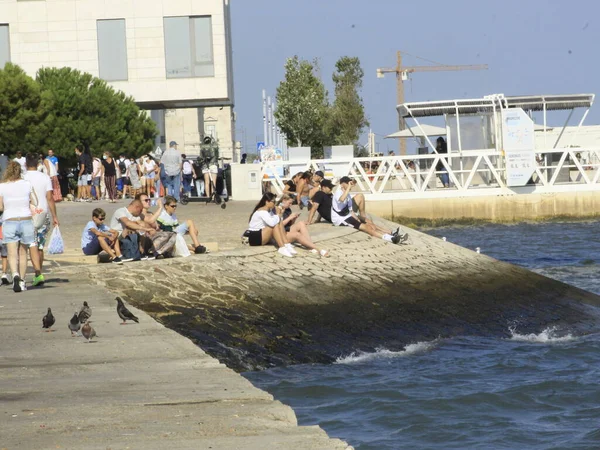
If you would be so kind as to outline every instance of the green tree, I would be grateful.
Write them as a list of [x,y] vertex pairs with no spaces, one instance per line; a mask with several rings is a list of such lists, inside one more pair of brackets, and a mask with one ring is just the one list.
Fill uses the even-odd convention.
[[288,59],[285,65],[285,78],[279,85],[277,89],[277,108],[275,112],[275,117],[281,129],[286,135],[290,146],[310,146],[314,157],[322,156],[322,148],[325,137],[325,123],[328,112],[327,92],[322,82],[314,73],[314,65],[308,61],[299,59],[297,55]]
[[35,152],[39,151],[43,142],[43,135],[40,131],[41,124],[46,114],[46,106],[39,85],[19,67],[8,62],[0,72],[0,152],[13,156],[16,151],[27,152]]
[[365,115],[364,107],[359,92],[362,87],[364,73],[361,67],[359,58],[344,56],[337,61],[335,66],[336,70],[332,77],[335,88],[335,99],[329,113],[326,129],[329,141],[334,145],[356,145],[364,128],[369,125]]
[[107,150],[115,154],[123,153],[134,157],[152,151],[157,129],[151,118],[136,105],[133,98],[126,96],[122,91],[116,91],[103,80],[70,68],[43,68],[38,71],[37,78],[42,94],[49,105],[49,111],[42,125],[45,135],[45,146],[54,150],[57,155],[70,161],[74,161],[74,149],[77,144],[87,144],[96,156]]

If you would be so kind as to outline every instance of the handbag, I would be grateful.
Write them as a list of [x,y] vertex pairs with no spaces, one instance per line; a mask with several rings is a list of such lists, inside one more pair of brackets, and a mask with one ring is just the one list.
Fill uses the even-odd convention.
[[48,248],[48,254],[62,254],[64,251],[64,244],[61,233],[57,225],[53,230],[49,241]]
[[162,231],[158,231],[150,237],[152,241],[154,247],[155,253],[160,254],[167,256],[171,253],[175,246],[177,235],[177,233],[173,232]]

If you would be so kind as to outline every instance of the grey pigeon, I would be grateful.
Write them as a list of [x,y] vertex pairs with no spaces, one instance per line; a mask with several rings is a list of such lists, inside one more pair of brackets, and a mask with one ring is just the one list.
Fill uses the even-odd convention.
[[88,301],[84,301],[81,309],[79,313],[78,318],[80,323],[84,323],[89,320],[92,314],[92,311],[87,302]]
[[43,328],[48,329],[47,331],[51,331],[49,329],[54,325],[55,321],[55,319],[51,311],[51,308],[48,308],[47,313],[43,318],[42,320],[43,326]]
[[127,320],[131,320],[137,322],[135,323],[139,323],[139,319],[129,311],[125,305],[120,297],[116,297],[116,299],[118,303],[117,308],[117,312],[119,316],[123,321],[123,324],[125,324]]
[[89,323],[87,320],[81,329],[81,332],[84,338],[85,338],[90,342],[96,335],[96,333]]
[[71,331],[71,335],[75,334],[80,330],[81,324],[79,321],[77,312],[75,312],[73,317],[71,318],[68,326]]

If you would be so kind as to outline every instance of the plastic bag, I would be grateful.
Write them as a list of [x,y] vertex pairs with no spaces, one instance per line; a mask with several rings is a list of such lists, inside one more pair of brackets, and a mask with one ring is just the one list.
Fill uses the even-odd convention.
[[177,234],[176,242],[174,252],[173,251],[173,256],[178,257],[187,257],[191,255],[191,253],[188,247],[184,238],[182,234]]
[[64,244],[61,233],[58,226],[55,226],[51,234],[48,246],[48,254],[62,254],[64,251]]

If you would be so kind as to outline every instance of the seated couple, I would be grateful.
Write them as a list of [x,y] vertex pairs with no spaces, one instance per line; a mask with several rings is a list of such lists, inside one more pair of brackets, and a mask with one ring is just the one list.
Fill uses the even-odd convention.
[[292,244],[296,242],[315,253],[325,257],[329,255],[328,251],[324,249],[319,250],[312,241],[305,223],[297,220],[298,214],[290,212],[293,199],[290,195],[284,194],[279,205],[276,206],[276,194],[266,193],[255,207],[250,217],[248,229],[244,234],[248,239],[250,246],[269,245],[273,240],[278,247],[278,251],[282,256],[293,257],[297,252]]
[[[320,182],[321,190],[315,193],[312,199],[312,206],[309,215],[308,224],[313,223],[314,217],[318,213],[322,219],[336,226],[349,226],[373,236],[395,244],[400,244],[406,242],[408,235],[407,233],[402,234],[399,227],[394,231],[383,228],[377,225],[365,216],[365,200],[363,194],[358,194],[354,197],[349,193],[355,184],[355,181],[346,176],[340,179],[340,186],[335,195],[332,193],[334,186],[331,180],[323,180]],[[354,213],[353,208],[356,206],[359,211],[359,217]]]
[[283,193],[292,195],[293,203],[298,205],[302,210],[305,206],[309,208],[311,207],[310,201],[316,192],[319,191],[319,184],[324,178],[324,173],[320,170],[313,173],[310,171],[296,173],[292,178],[285,183]]

